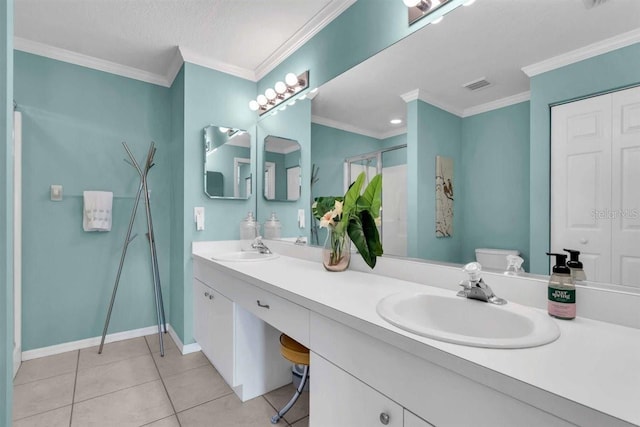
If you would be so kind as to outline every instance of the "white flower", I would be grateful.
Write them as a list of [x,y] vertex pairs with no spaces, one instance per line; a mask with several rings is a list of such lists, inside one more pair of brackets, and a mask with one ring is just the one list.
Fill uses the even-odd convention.
[[334,204],[334,208],[333,213],[334,211],[334,216],[338,216],[342,214],[343,210],[343,202],[336,200],[335,200]]
[[334,216],[335,216],[333,211],[328,211],[330,212],[325,213],[320,220],[320,227],[328,227],[329,225],[333,226],[335,224],[333,220]]

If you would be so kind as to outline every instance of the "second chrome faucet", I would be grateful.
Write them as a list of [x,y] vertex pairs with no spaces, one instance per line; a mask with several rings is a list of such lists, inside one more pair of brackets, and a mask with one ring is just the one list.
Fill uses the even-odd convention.
[[476,262],[472,262],[465,265],[463,269],[469,276],[468,280],[462,280],[459,285],[463,288],[457,294],[457,296],[483,301],[498,305],[503,305],[507,303],[507,301],[496,296],[488,285],[483,280],[481,277],[481,265]]

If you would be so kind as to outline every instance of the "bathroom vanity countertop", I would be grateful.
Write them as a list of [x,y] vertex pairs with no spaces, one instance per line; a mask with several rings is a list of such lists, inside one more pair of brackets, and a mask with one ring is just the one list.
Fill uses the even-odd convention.
[[562,400],[562,407],[578,404],[635,425],[640,425],[640,368],[640,330],[579,317],[570,321],[555,320],[561,331],[560,339],[544,346],[522,349],[497,349],[479,348],[438,341],[407,332],[388,323],[377,314],[376,306],[380,299],[397,292],[417,292],[451,296],[454,291],[401,280],[353,270],[337,273],[326,272],[321,263],[281,255],[276,259],[263,262],[221,262],[211,260],[211,250],[198,249],[194,246],[194,258],[211,264],[215,268],[387,343],[542,409],[556,408],[548,411],[563,417],[557,401]]

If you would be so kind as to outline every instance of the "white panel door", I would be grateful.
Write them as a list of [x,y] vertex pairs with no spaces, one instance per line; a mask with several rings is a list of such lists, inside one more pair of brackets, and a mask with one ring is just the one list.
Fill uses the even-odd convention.
[[299,166],[295,167],[287,168],[287,200],[294,201],[298,200],[300,198],[301,188],[301,171]]
[[635,286],[640,288],[640,87],[629,89],[612,94],[613,108],[612,149],[612,211],[610,215],[612,230],[612,282],[628,286]]
[[587,278],[591,280],[611,282],[611,245],[610,222],[603,217],[611,208],[611,95],[604,95],[559,106],[552,108],[551,175],[551,251],[562,252],[564,248],[579,250]]
[[382,242],[385,254],[400,256],[407,256],[407,179],[406,164],[389,167],[383,167],[382,172],[383,177],[382,184]]

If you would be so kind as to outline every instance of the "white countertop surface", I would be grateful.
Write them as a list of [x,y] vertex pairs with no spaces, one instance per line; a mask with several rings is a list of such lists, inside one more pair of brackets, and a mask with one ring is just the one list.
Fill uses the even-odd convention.
[[[326,272],[320,263],[281,255],[277,259],[260,262],[223,262],[211,260],[211,250],[198,249],[194,248],[194,258],[211,263],[217,268],[273,293],[428,360],[504,392],[517,396],[520,384],[528,386],[520,389],[520,400],[538,400],[536,393],[541,390],[635,425],[640,425],[640,330],[578,317],[572,321],[555,320],[561,331],[561,337],[552,343],[538,347],[523,349],[487,349],[447,343],[412,334],[389,324],[376,313],[376,306],[379,300],[391,294],[404,291],[430,293],[437,295],[452,295],[453,291],[373,274],[350,270],[339,273]],[[506,390],[503,376],[492,379],[492,371],[507,376],[525,384],[507,383]]]

